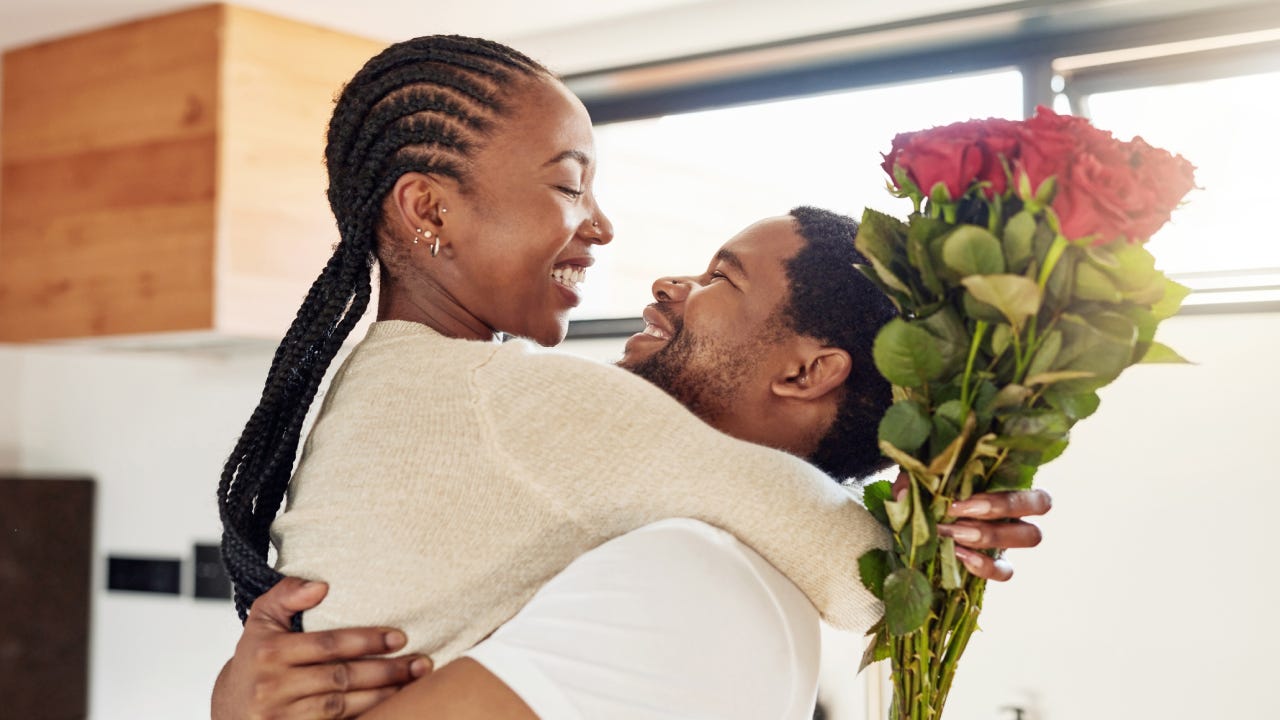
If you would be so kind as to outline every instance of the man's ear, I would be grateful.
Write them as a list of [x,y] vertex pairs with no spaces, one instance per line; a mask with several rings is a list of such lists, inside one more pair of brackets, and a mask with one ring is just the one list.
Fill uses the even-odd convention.
[[786,373],[772,382],[771,389],[776,396],[803,400],[817,400],[842,387],[851,372],[851,359],[848,353],[842,349],[828,346],[815,345],[797,357],[787,369]]

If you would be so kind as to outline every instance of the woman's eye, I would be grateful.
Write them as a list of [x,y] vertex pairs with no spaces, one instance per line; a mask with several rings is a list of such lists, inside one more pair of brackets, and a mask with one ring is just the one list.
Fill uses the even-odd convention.
[[575,199],[579,199],[584,193],[585,191],[563,186],[558,186],[557,189],[569,197]]
[[727,276],[718,270],[717,270],[710,273],[710,281],[713,282],[717,280],[728,280]]

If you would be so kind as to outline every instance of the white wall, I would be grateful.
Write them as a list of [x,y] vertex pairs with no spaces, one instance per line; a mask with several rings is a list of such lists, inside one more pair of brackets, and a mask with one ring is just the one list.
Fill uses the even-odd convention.
[[0,472],[17,469],[19,462],[19,452],[21,415],[20,400],[22,353],[18,348],[0,345]]
[[[270,357],[262,351],[241,351],[232,355],[98,351],[81,348],[8,348],[2,356],[19,355],[21,424],[18,435],[21,454],[17,467],[23,471],[88,474],[98,481],[90,659],[90,716],[96,720],[206,717],[209,692],[219,667],[232,651],[240,626],[230,603],[191,598],[190,558],[194,542],[216,542],[221,535],[214,496],[220,468],[258,396]],[[104,570],[107,554],[183,557],[183,597],[106,592]]]

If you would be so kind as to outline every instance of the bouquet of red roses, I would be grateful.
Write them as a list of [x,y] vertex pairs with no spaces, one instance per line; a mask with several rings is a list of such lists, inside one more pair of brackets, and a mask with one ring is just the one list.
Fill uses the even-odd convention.
[[866,487],[866,507],[894,533],[894,549],[870,551],[859,559],[863,582],[886,603],[885,618],[875,628],[863,665],[888,657],[892,663],[895,719],[928,720],[940,717],[961,654],[975,629],[985,584],[958,564],[953,540],[937,533],[951,503],[975,493],[1029,488],[1038,467],[1064,452],[1072,425],[1098,409],[1097,390],[1137,362],[1184,362],[1175,352],[1154,340],[1158,323],[1174,314],[1188,291],[1159,272],[1144,244],[1194,185],[1193,168],[1186,160],[1136,139],[1123,143],[1084,120],[1041,109],[1027,121],[977,120],[897,136],[884,162],[894,195],[911,199],[915,208],[907,222],[867,209],[855,245],[871,264],[858,268],[896,303],[901,315],[882,328],[873,346],[876,367],[893,385],[894,401],[879,425],[880,448],[910,475],[909,491],[896,500],[885,482]]

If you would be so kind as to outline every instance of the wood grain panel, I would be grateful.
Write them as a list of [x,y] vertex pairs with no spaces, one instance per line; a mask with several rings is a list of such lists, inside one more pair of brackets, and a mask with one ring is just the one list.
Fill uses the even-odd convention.
[[209,6],[191,11],[130,23],[10,51],[4,55],[3,141],[0,145],[0,158],[7,163],[180,138],[211,137],[216,130],[216,80],[221,7]]
[[218,254],[218,328],[232,333],[279,337],[288,326],[308,288],[330,256],[339,236],[326,198],[327,177],[323,161],[325,136],[334,101],[343,84],[371,57],[385,44],[229,5],[225,19],[222,82]]
[[211,6],[122,25],[12,51],[4,56],[4,120],[0,157],[0,341],[20,341],[211,328],[213,312],[213,242],[215,227],[217,152],[217,102],[221,7]]
[[14,50],[3,57],[3,123],[0,138],[0,342],[178,331],[208,331],[238,337],[280,337],[338,238],[325,197],[324,137],[336,92],[383,44],[219,3]]

